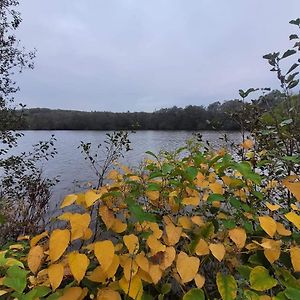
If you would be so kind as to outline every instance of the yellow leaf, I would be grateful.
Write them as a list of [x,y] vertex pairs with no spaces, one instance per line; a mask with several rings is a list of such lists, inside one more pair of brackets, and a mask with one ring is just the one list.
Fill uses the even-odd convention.
[[107,278],[113,278],[115,275],[119,266],[120,260],[118,256],[116,255],[114,255],[112,262],[108,269],[107,268],[106,274]]
[[98,194],[91,190],[85,193],[85,202],[87,207],[89,207],[93,205],[102,195],[103,194]]
[[123,270],[124,276],[126,279],[126,280],[130,281],[131,278],[136,275],[138,270],[138,266],[132,257],[127,257],[125,262],[123,266]]
[[170,246],[174,245],[178,243],[181,236],[182,230],[182,228],[180,227],[176,227],[173,223],[169,223],[169,224],[165,226],[168,243],[169,247]]
[[199,268],[200,262],[199,258],[195,257],[189,257],[186,253],[182,252],[180,252],[177,257],[176,266],[177,271],[181,278],[183,283],[189,282],[190,281],[194,279],[197,273]]
[[277,204],[272,204],[268,202],[266,202],[266,205],[269,210],[274,211],[279,210],[277,209],[281,208],[281,206]]
[[152,201],[154,201],[158,200],[160,196],[159,191],[146,191],[145,193],[148,198]]
[[230,186],[231,182],[232,182],[232,178],[231,178],[228,176],[223,176],[221,177],[223,181],[226,186]]
[[62,208],[72,205],[77,199],[77,195],[75,194],[69,194],[71,195],[67,195],[64,199],[60,207],[61,208]]
[[229,235],[230,239],[234,242],[239,249],[242,249],[245,245],[246,240],[247,236],[245,230],[242,228],[236,228],[229,230]]
[[58,260],[63,254],[67,248],[70,241],[70,234],[69,230],[65,229],[63,230],[59,229],[55,229],[51,234],[49,241],[49,256],[51,261],[54,262]]
[[100,289],[97,294],[97,300],[121,300],[121,298],[120,294],[116,291],[113,290],[109,288],[102,288],[104,289]]
[[151,230],[152,231],[154,236],[156,237],[154,238],[160,239],[163,233],[163,231],[159,229],[159,225],[157,223],[153,222],[148,222],[148,226]]
[[297,205],[296,204],[292,204],[290,205],[292,209],[293,210],[298,211],[299,209]]
[[71,241],[75,240],[79,238],[83,238],[87,230],[91,220],[90,214],[86,213],[82,214],[76,213],[70,216],[71,234]]
[[174,248],[175,247],[166,247],[163,258],[162,262],[160,266],[161,269],[164,270],[171,266],[173,262],[174,261],[176,256],[176,252]]
[[101,265],[104,271],[108,271],[107,270],[110,266],[112,263],[112,259],[113,261],[115,251],[113,243],[109,240],[104,240],[106,241],[100,241],[95,243],[94,246],[94,252],[97,259]]
[[193,197],[186,197],[182,199],[182,204],[187,205],[198,206],[200,201],[200,197],[199,196],[195,196]]
[[29,269],[34,273],[36,273],[40,267],[42,262],[43,256],[44,256],[43,249],[42,247],[38,245],[31,248],[28,254],[27,262],[28,264]]
[[[284,180],[283,179],[283,183],[288,189],[295,197],[297,201],[300,201],[300,184],[299,177],[295,176],[290,176]],[[297,180],[299,181],[296,181]]]
[[220,272],[218,272],[216,278],[217,287],[222,299],[225,300],[232,300],[236,299],[237,293],[237,289],[238,289],[236,280],[235,279],[232,275],[225,275]]
[[88,240],[93,236],[93,232],[90,228],[86,228],[86,231],[85,229],[84,234],[82,238],[84,240]]
[[60,285],[62,281],[64,273],[64,268],[63,264],[59,263],[57,264],[53,264],[49,266],[48,271],[48,275],[51,286],[53,290],[56,290]]
[[253,140],[247,139],[241,144],[241,147],[245,148],[243,149],[248,149],[252,148],[254,144]]
[[142,252],[140,253],[136,256],[135,261],[140,268],[146,272],[150,271],[149,270],[149,262],[147,258],[146,258],[144,253]]
[[66,212],[58,216],[57,217],[58,220],[67,221],[69,221],[71,216],[74,214],[70,212]]
[[151,250],[151,254],[154,255],[159,252],[164,251],[165,251],[166,247],[166,246],[161,243],[158,239],[156,239],[154,235],[150,235],[147,240],[147,244]]
[[83,193],[79,193],[78,195],[77,193],[77,198],[76,203],[77,205],[81,205],[81,206],[85,207],[86,203],[85,202],[85,194]]
[[8,290],[0,290],[0,296],[2,296],[8,293],[10,291]]
[[196,254],[200,256],[209,254],[210,251],[208,245],[206,241],[202,239],[200,239],[196,246],[195,251]]
[[130,254],[133,254],[138,252],[139,248],[139,241],[136,235],[132,234],[128,235],[123,236],[123,239],[124,243],[128,250]]
[[219,194],[223,195],[224,193],[224,188],[223,190],[222,184],[221,184],[217,182],[213,182],[215,183],[211,183],[210,182],[209,187],[213,193],[218,194]]
[[138,276],[144,281],[148,283],[153,283],[152,279],[149,274],[149,273],[141,269],[139,269],[137,275]]
[[115,221],[115,217],[112,211],[108,209],[108,207],[104,205],[103,205],[99,207],[99,214],[101,217],[103,221],[107,228],[108,229],[110,229],[113,225]]
[[197,274],[194,279],[196,285],[199,289],[203,287],[205,282],[205,277],[200,274]]
[[284,225],[278,222],[276,222],[277,226],[276,229],[279,235],[286,236],[290,236],[292,234],[291,231],[285,228]]
[[119,285],[120,287],[124,292],[126,296],[127,294],[132,298],[136,300],[141,300],[143,292],[143,287],[142,282],[139,276],[135,275],[137,276],[132,277],[130,282],[126,280],[125,276],[124,278],[123,276],[121,280],[119,280]]
[[86,276],[89,280],[95,282],[100,283],[104,283],[106,280],[107,276],[106,272],[104,272],[101,266],[97,266],[88,276]]
[[23,250],[24,248],[25,247],[21,244],[12,244],[14,245],[10,245],[9,248],[9,249],[14,250]]
[[89,260],[85,254],[81,254],[77,251],[73,251],[75,252],[71,252],[68,256],[68,263],[72,274],[77,281],[78,282],[80,282],[83,278],[85,274],[89,264]]
[[111,170],[107,176],[107,179],[116,180],[118,180],[120,175],[121,175],[118,171],[114,170]]
[[291,261],[295,272],[300,272],[300,247],[291,247],[290,251]]
[[149,274],[154,284],[157,284],[161,278],[162,276],[162,270],[161,270],[159,265],[150,265],[149,270]]
[[266,258],[267,258],[270,263],[272,263],[279,259],[281,252],[280,245],[281,247],[281,241],[276,241],[267,239],[263,239],[263,243],[267,241],[268,241],[271,247],[269,248],[265,248],[264,250],[264,254]]
[[258,218],[259,219],[260,225],[265,232],[271,237],[273,237],[275,235],[276,231],[276,221],[270,217],[268,216],[263,216]]
[[189,217],[185,216],[181,216],[183,217],[179,217],[178,220],[178,224],[184,228],[182,229],[184,229],[188,230],[192,228],[193,225]]
[[288,212],[290,213],[285,214],[285,217],[297,227],[297,229],[299,229],[300,231],[300,216],[293,212]]
[[127,225],[126,223],[122,223],[122,221],[118,219],[115,219],[115,220],[111,228],[112,230],[113,231],[117,233],[121,233],[125,231],[127,229]]
[[41,239],[48,236],[48,231],[46,231],[32,238],[30,242],[30,247],[34,247]]
[[82,295],[83,291],[80,287],[72,287],[65,289],[63,293],[63,294],[64,295],[57,299],[59,300],[80,300]]
[[200,216],[193,216],[192,218],[191,216],[191,221],[195,224],[199,226],[201,226],[205,224],[203,220]]
[[30,236],[28,235],[24,235],[26,236],[18,236],[17,241],[30,240]]
[[209,248],[213,255],[217,260],[221,262],[225,255],[225,248],[223,244],[219,243],[215,244],[213,243],[209,245]]

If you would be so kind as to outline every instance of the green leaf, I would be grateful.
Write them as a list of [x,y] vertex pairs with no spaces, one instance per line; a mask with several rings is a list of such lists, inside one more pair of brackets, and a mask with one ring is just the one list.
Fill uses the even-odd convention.
[[7,261],[7,258],[5,256],[7,251],[4,251],[0,252],[0,267],[5,265]]
[[50,295],[45,299],[49,300],[55,300],[59,299],[62,295],[62,290],[58,290],[60,291],[57,291],[54,293]]
[[207,203],[211,203],[215,201],[223,201],[225,199],[223,195],[217,194],[210,194],[207,200]]
[[154,153],[150,151],[146,151],[145,153],[157,159],[158,161],[158,158]]
[[222,222],[225,228],[228,229],[232,229],[236,227],[236,222],[233,220],[223,220]]
[[289,287],[284,291],[284,293],[288,299],[293,300],[299,300],[300,298],[300,290],[299,288],[295,288]]
[[11,266],[8,270],[3,282],[4,285],[11,288],[19,293],[22,293],[24,290],[26,286],[26,279],[27,275],[29,272],[23,270],[17,266]]
[[287,50],[282,56],[281,59],[283,59],[295,54],[296,52],[296,50],[289,50],[291,49]]
[[264,291],[272,288],[277,285],[277,280],[270,276],[268,270],[262,266],[258,266],[254,268],[253,268],[250,274],[250,284],[252,289],[259,291]]
[[131,198],[129,198],[125,199],[126,204],[127,203],[129,211],[130,211],[134,218],[136,218],[137,221],[141,222],[145,221],[156,222],[156,218],[155,215],[152,214],[144,211],[142,207]]
[[263,200],[264,196],[264,194],[260,192],[256,191],[254,191],[250,192],[260,200]]
[[290,124],[294,122],[293,121],[292,119],[289,119],[282,121],[279,125],[282,127]]
[[275,300],[287,300],[288,298],[287,299],[284,293],[285,292],[280,292],[275,296],[272,298]]
[[212,222],[208,222],[210,223],[207,223],[199,228],[199,235],[204,238],[209,238],[212,234],[213,236],[215,228]]
[[167,283],[163,284],[163,285],[161,289],[161,293],[165,295],[166,294],[167,294],[171,291],[172,285],[170,283]]
[[34,300],[38,299],[47,295],[51,292],[51,289],[47,287],[43,286],[39,286],[33,289],[29,292],[24,295],[25,294],[18,294],[17,297],[18,300]]
[[157,178],[158,177],[162,177],[163,174],[162,173],[158,171],[153,171],[155,172],[151,172],[149,176],[149,179]]
[[296,18],[298,19],[293,20],[292,19],[289,23],[293,25],[300,26],[300,18]]
[[242,277],[247,280],[249,280],[251,271],[253,269],[249,266],[245,265],[239,265],[237,268],[237,270]]
[[288,85],[288,88],[291,89],[297,86],[299,82],[299,79],[291,81]]
[[289,37],[290,40],[297,39],[299,38],[297,34],[291,34]]
[[259,300],[260,297],[255,292],[248,290],[246,291],[244,291],[244,295],[245,295],[247,300]]
[[194,289],[190,289],[183,297],[183,300],[205,300],[205,296],[203,291],[202,289],[192,288]]
[[239,207],[240,209],[241,204],[240,200],[234,197],[230,197],[229,200],[230,203],[233,207],[238,209]]
[[259,185],[261,184],[261,176],[252,171],[251,165],[247,162],[243,162],[239,163],[236,163],[232,164],[233,167],[242,174],[245,179],[249,179],[255,183]]
[[193,181],[195,178],[198,172],[198,169],[195,167],[189,166],[191,167],[189,167],[185,170],[185,174],[186,178],[190,181]]
[[300,163],[300,157],[299,155],[296,155],[292,156],[285,156],[282,158],[283,160],[295,163]]
[[300,65],[296,63],[294,63],[290,68],[286,74],[288,74],[298,67]]
[[0,214],[0,225],[3,225],[6,221],[6,219],[4,215]]
[[161,187],[161,185],[156,183],[149,183],[147,187],[147,190],[150,191],[160,191]]
[[247,220],[244,224],[244,229],[245,229],[247,233],[253,233],[254,230],[253,227],[252,223],[248,221]]
[[236,298],[237,294],[237,284],[235,278],[231,275],[224,275],[219,272],[217,274],[216,281],[218,289],[219,292],[222,298],[222,300],[233,300]]
[[162,165],[162,173],[165,175],[170,173],[174,170],[174,166],[170,164],[165,163],[165,164]]

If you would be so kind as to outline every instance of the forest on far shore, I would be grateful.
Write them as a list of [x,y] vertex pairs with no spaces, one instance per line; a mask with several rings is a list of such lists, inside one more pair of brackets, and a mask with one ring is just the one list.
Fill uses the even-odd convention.
[[253,100],[243,107],[243,101],[238,99],[221,102],[214,102],[206,107],[191,105],[181,108],[175,106],[171,108],[164,108],[151,113],[145,112],[121,112],[123,113],[91,111],[93,112],[40,108],[25,109],[25,121],[19,129],[34,130],[240,130],[240,121],[236,116],[241,116],[241,111],[247,109],[244,112],[246,116],[250,116],[253,111],[258,113],[267,107],[273,107],[284,101],[284,95],[275,89],[266,95],[262,96],[257,100]]

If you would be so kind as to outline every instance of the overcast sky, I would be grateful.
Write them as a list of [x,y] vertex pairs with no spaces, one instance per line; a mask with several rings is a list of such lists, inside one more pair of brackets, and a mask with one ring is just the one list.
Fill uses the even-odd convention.
[[275,50],[284,50],[292,45],[287,37],[298,28],[289,24],[289,20],[300,17],[300,0],[294,0],[171,0],[20,0],[23,22],[18,34],[24,45],[29,49],[35,47],[37,51],[36,66],[33,71],[26,71],[18,81],[21,88],[20,99],[30,107],[43,107],[67,109],[123,111],[151,111],[164,107],[194,105],[207,105],[217,100],[221,101],[238,97],[238,89],[252,87],[279,87],[274,74],[268,71],[268,66],[262,55]]

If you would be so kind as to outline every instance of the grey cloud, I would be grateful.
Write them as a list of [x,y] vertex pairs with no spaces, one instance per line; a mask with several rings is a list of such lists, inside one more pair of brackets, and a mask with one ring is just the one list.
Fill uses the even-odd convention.
[[271,86],[275,88],[279,86],[261,56],[269,51],[282,50],[290,46],[288,36],[294,28],[287,23],[290,19],[299,17],[300,5],[299,0],[290,0],[287,5],[284,1],[264,0],[232,0],[228,1],[194,0],[105,0],[54,0],[50,1],[26,0],[21,3],[21,11],[24,20],[19,35],[22,41],[28,48],[37,47],[36,70],[25,73],[18,79],[21,87],[20,98],[31,107],[45,107],[69,109],[126,111],[143,110],[149,111],[175,105],[184,106],[189,104],[206,105],[214,101],[236,98],[239,88]]

